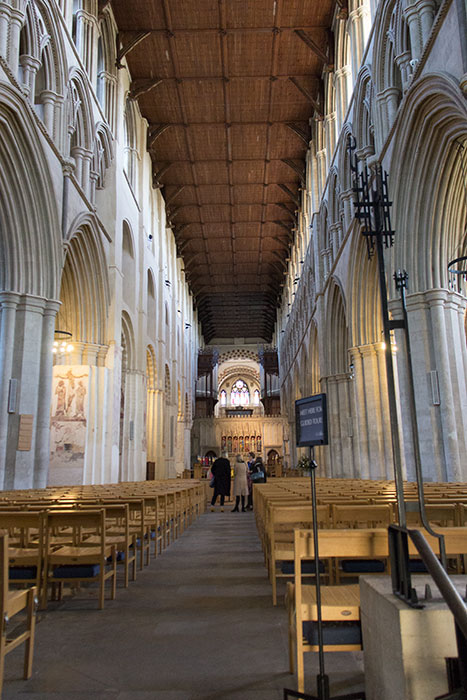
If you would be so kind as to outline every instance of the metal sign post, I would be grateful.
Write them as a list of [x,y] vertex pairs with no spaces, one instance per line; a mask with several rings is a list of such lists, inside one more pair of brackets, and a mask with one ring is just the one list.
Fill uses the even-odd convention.
[[326,394],[321,394],[295,401],[296,411],[297,446],[310,446],[310,454],[311,487],[312,505],[315,575],[319,663],[319,673],[317,677],[317,692],[316,696],[284,688],[283,699],[287,700],[291,697],[306,700],[365,700],[365,692],[360,692],[330,697],[329,679],[325,670],[321,601],[319,547],[315,472],[318,466],[314,458],[314,446],[319,445],[328,445],[328,439]]

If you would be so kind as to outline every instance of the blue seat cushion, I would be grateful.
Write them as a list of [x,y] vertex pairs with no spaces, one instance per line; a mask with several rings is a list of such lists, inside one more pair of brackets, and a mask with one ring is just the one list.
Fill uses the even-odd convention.
[[36,579],[37,573],[37,567],[35,566],[26,567],[18,566],[9,567],[9,579],[14,580],[32,580]]
[[411,559],[409,563],[409,569],[411,573],[427,573],[428,570],[422,560],[415,559]]
[[[294,563],[293,561],[281,561],[281,573],[289,575],[294,575],[295,572]],[[302,561],[301,566],[301,570],[302,574],[315,574],[315,561]],[[325,573],[325,568],[324,563],[320,560],[319,569],[319,573]]]
[[[350,621],[348,622],[322,622],[323,640],[324,645],[362,645],[361,625],[359,621]],[[307,621],[303,623],[303,635],[310,645],[318,645],[318,627],[317,622]]]
[[384,561],[372,559],[370,560],[355,559],[357,560],[348,559],[350,560],[342,560],[341,565],[342,571],[346,573],[379,573],[385,571],[385,565]]
[[54,568],[53,573],[53,578],[93,578],[98,576],[100,571],[100,564],[83,564],[81,565],[65,565]]

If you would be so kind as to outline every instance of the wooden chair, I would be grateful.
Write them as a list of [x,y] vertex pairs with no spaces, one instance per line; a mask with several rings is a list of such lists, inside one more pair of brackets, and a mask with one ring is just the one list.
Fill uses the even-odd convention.
[[[8,575],[9,568],[8,559],[8,534],[2,530],[0,534],[0,559],[2,567],[0,578],[0,619],[2,627],[0,638],[0,696],[2,691],[3,683],[5,656],[21,644],[25,642],[23,674],[24,679],[31,678],[32,671],[36,616],[37,588],[34,586],[28,589],[10,591]],[[11,618],[21,611],[26,611],[26,629],[15,637],[8,638],[8,625]]]
[[[293,575],[294,547],[294,529],[312,527],[313,521],[313,511],[311,505],[298,504],[293,506],[281,506],[271,505],[268,509],[265,549],[269,576],[272,586],[272,593],[273,605],[277,605],[277,579],[283,577],[289,577]],[[327,506],[317,506],[318,527],[327,527],[329,523],[329,510]],[[314,569],[307,574],[314,575]]]
[[0,511],[0,530],[8,531],[9,537],[8,559],[9,563],[9,583],[22,584],[36,586],[39,600],[41,595],[44,530],[44,512],[38,511],[33,512],[25,511],[10,511],[4,512]]
[[[48,512],[46,518],[44,552],[44,583],[42,595],[42,604],[45,609],[47,602],[48,585],[54,585],[54,590],[58,586],[60,600],[64,582],[74,586],[81,581],[99,583],[99,609],[104,608],[105,582],[111,579],[111,600],[116,597],[116,548],[114,544],[107,544],[106,536],[105,508],[97,510],[73,510]],[[73,531],[74,545],[59,546],[60,533],[64,531],[64,538],[68,543],[70,527]],[[86,537],[93,538],[86,544]],[[52,544],[51,534],[55,532]]]
[[[314,585],[302,585],[301,567],[303,561],[314,560],[314,543],[312,530],[294,530],[294,583],[287,583],[286,603],[289,625],[289,669],[292,674],[295,668],[294,655],[296,656],[297,686],[299,692],[304,692],[304,653],[318,650],[316,639],[317,614],[316,597],[316,589]],[[361,649],[360,610],[359,585],[338,585],[336,586],[321,586],[324,651],[349,651]],[[345,537],[342,530],[319,530],[319,558],[337,557],[343,553],[350,556],[380,557],[388,557],[388,538],[387,531],[383,529],[373,530],[345,530]]]

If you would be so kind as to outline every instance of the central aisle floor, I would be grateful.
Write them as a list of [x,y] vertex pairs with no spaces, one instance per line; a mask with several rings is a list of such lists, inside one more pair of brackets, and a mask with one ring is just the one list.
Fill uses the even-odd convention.
[[[283,605],[273,606],[253,513],[231,513],[232,504],[226,504],[225,512],[205,513],[143,571],[138,571],[137,580],[126,589],[118,587],[116,601],[106,600],[103,612],[96,609],[96,592],[82,591],[77,598],[69,598],[42,614],[37,629],[33,677],[28,681],[21,681],[21,647],[6,657],[4,699],[43,700],[67,698],[76,700],[282,700],[284,686],[294,688],[294,677],[288,673],[287,642],[287,615]],[[333,694],[361,689],[363,681],[360,655],[339,653],[326,656]],[[306,665],[309,678],[308,692],[315,692],[315,655],[307,654]]]

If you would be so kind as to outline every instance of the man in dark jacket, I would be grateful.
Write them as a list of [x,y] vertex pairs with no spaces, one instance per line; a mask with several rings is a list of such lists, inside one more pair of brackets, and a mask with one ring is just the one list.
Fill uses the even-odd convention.
[[217,458],[214,462],[211,468],[211,472],[214,479],[214,490],[211,502],[211,511],[214,511],[214,507],[218,494],[220,497],[221,512],[224,512],[224,505],[225,497],[230,495],[231,471],[231,466],[229,461],[227,458],[227,453],[223,452],[221,457]]

